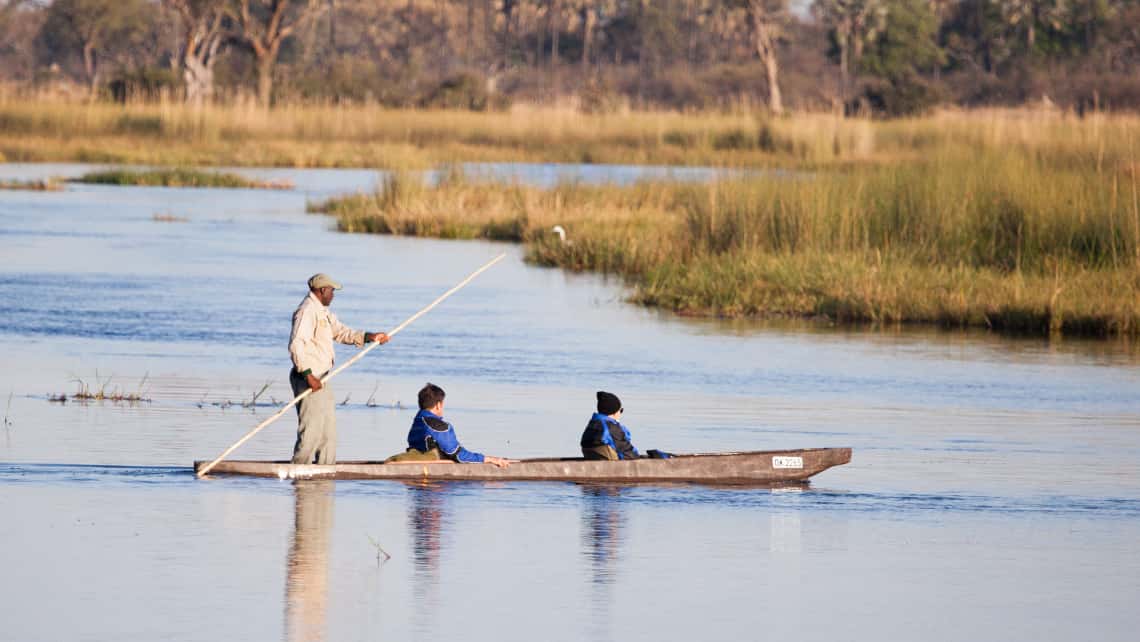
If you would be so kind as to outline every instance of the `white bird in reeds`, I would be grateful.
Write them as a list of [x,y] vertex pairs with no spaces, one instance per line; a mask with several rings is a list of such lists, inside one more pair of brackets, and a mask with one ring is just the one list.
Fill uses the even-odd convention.
[[551,231],[559,237],[560,243],[565,244],[567,243],[565,229],[560,225],[554,225]]

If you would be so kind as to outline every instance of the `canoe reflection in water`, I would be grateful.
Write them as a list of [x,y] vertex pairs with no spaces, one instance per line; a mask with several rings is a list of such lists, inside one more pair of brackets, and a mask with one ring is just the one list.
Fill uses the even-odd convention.
[[592,573],[592,581],[596,584],[610,584],[613,580],[613,573],[619,565],[619,555],[620,537],[625,525],[625,519],[620,507],[621,486],[582,484],[581,488],[583,497],[582,515],[584,554]]
[[419,604],[424,604],[423,600],[432,598],[433,589],[439,588],[441,547],[447,499],[451,491],[451,483],[417,482],[404,482],[409,492],[408,505],[408,529],[412,538],[411,547],[415,580],[413,592]]
[[329,540],[333,519],[334,481],[294,481],[295,515],[292,544],[289,553],[287,569],[285,612],[286,637],[289,642],[317,642],[326,639],[326,621],[329,586]]
[[616,579],[618,570],[621,566],[621,548],[623,533],[626,529],[626,519],[621,500],[622,486],[582,484],[580,488],[582,493],[582,550],[584,565],[591,569],[591,608],[596,617],[591,618],[589,637],[593,639],[612,639],[608,625],[611,619],[612,586]]

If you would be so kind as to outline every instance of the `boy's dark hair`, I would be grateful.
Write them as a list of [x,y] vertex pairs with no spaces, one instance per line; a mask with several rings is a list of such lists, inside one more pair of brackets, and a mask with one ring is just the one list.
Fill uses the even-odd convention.
[[418,402],[420,410],[425,410],[434,407],[436,404],[445,399],[446,394],[444,390],[438,386],[429,382],[418,392]]

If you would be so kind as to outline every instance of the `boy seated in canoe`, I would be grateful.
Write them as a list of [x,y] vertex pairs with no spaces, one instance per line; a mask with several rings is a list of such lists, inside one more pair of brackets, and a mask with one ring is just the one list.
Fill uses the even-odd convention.
[[614,394],[603,391],[597,391],[597,412],[593,414],[582,436],[580,443],[584,457],[588,460],[620,460],[639,459],[641,455],[631,442],[629,430],[619,422],[624,410],[619,398]]
[[499,467],[509,466],[510,460],[469,451],[459,444],[453,426],[443,419],[445,396],[444,390],[434,384],[428,383],[418,392],[419,411],[413,420],[408,436],[408,448],[406,452],[389,458],[386,462],[402,462],[447,459],[459,463],[489,463]]

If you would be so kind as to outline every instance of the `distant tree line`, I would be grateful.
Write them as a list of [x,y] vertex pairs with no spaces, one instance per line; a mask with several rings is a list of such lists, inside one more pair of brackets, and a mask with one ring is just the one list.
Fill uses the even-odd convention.
[[1130,109],[1140,106],[1140,0],[799,0],[571,0],[0,0],[0,82],[23,88],[81,87],[88,97],[147,98],[163,95],[192,102],[218,100],[375,102],[397,106],[442,106],[485,110],[517,101],[572,104],[601,111],[625,105],[700,109],[760,104],[775,114],[790,109],[866,110],[891,115],[916,113],[938,103],[977,105],[1047,101],[1064,107]]

